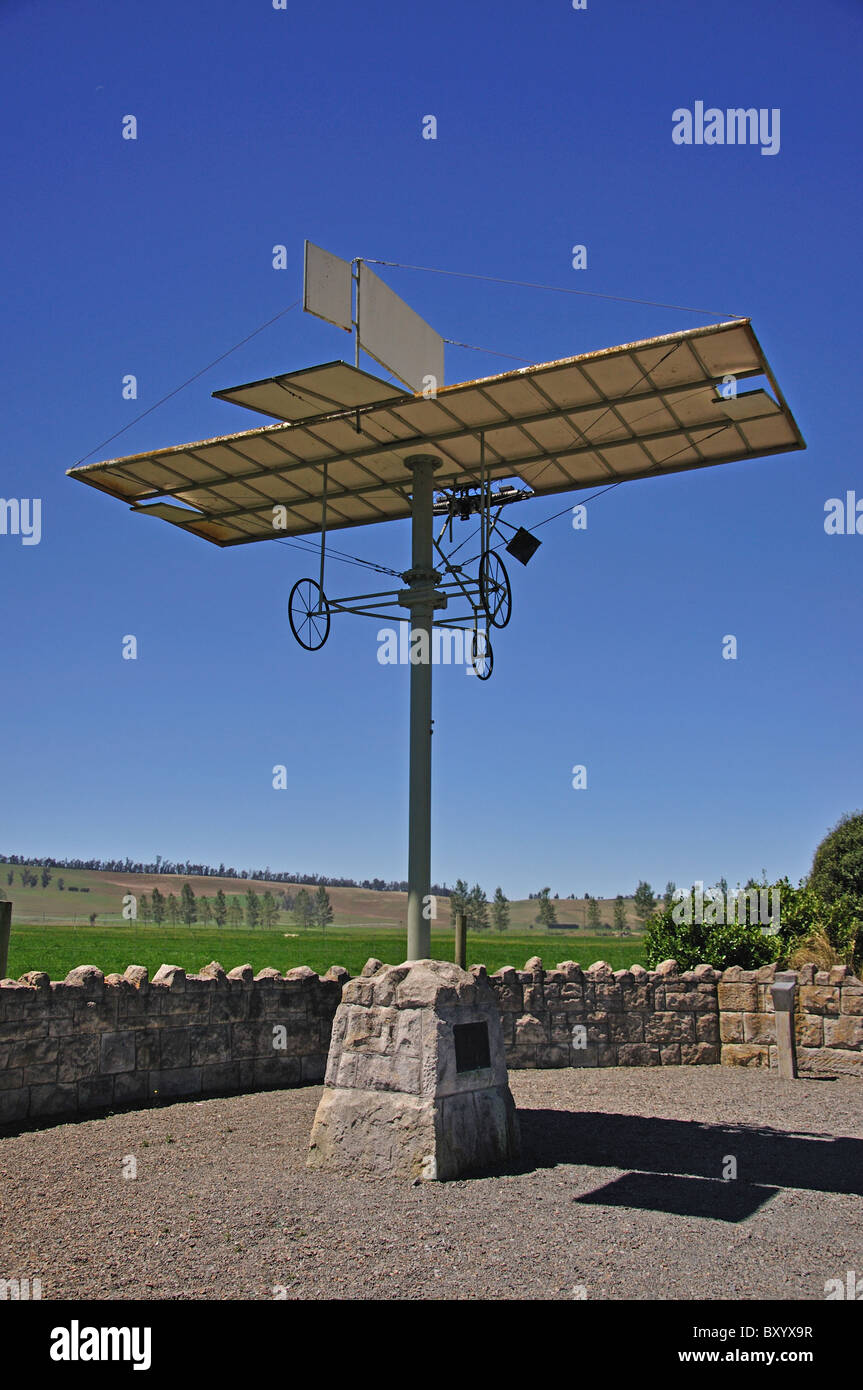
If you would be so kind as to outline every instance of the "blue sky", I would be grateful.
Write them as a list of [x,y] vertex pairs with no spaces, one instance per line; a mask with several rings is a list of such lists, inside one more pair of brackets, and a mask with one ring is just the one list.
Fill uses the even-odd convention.
[[[433,875],[438,882],[462,876],[517,897],[539,888],[607,896],[637,883],[806,873],[815,844],[841,814],[861,806],[861,536],[826,536],[824,502],[863,486],[858,429],[861,191],[858,106],[863,12],[857,3],[611,3],[441,3],[431,7],[212,0],[208,4],[7,2],[0,6],[4,292],[0,316],[4,409],[0,496],[43,499],[40,544],[0,534],[3,625],[0,845],[5,853],[176,858],[357,876],[406,877],[408,672],[377,664],[377,623],[342,617],[323,651],[309,656],[291,640],[285,603],[294,580],[316,569],[299,551],[272,542],[221,551],[65,478],[65,469],[300,294],[304,237],[341,255],[374,257],[749,315],[809,446],[806,452],[623,485],[591,506],[587,531],[573,532],[566,515],[539,530],[544,545],[527,570],[513,563],[514,619],[495,644],[495,675],[482,685],[455,669],[435,669]],[[382,274],[442,335],[539,362],[712,321],[677,311],[389,269]],[[93,460],[251,427],[257,418],[208,394],[233,384],[352,354],[347,334],[294,310],[94,456]],[[781,148],[674,145],[671,112],[695,104],[781,110]],[[401,569],[409,562],[408,523],[340,533],[338,547]],[[507,369],[504,358],[448,348],[448,382]],[[531,527],[567,504],[564,496],[509,509],[508,519]],[[368,576],[334,565],[327,587],[357,593]],[[122,636],[137,635],[139,660],[122,661]],[[573,244],[588,246],[588,269],[571,269]],[[124,374],[138,376],[138,400],[121,399]],[[271,787],[276,763],[288,766],[288,792]],[[288,246],[288,269],[272,269],[273,245]],[[574,763],[587,765],[587,789],[570,787]],[[721,659],[726,633],[738,637],[738,660]],[[424,115],[437,116],[438,140],[421,139]],[[138,119],[138,140],[120,138],[127,113]]]

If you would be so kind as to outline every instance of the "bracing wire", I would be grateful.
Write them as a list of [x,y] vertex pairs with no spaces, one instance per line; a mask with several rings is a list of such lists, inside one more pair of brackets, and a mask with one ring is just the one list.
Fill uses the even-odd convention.
[[211,369],[279,319],[299,306],[301,300],[295,301],[210,362],[138,415],[119,430],[98,444],[86,454],[77,460],[73,466],[77,467],[98,450],[103,448],[170,399],[202,376]]
[[429,267],[364,257],[368,262],[389,267],[445,275],[460,278],[466,278],[517,287],[521,287],[584,297],[593,297],[618,302],[668,309],[722,319],[740,319],[746,316],[644,299],[607,294],[595,291],[581,290],[535,282],[528,282],[468,272],[462,272],[434,267]]
[[[402,572],[362,558],[353,556],[346,552],[337,551],[328,546],[326,553],[328,559],[369,569],[389,576],[401,578]],[[319,546],[312,543],[305,544],[301,537],[294,540],[278,539],[277,543],[299,549],[306,553],[320,555]]]

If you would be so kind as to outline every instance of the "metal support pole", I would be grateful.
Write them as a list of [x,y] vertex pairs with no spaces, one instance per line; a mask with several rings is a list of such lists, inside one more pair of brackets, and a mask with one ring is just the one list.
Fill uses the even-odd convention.
[[[412,506],[412,566],[408,576],[410,588],[401,600],[411,612],[409,823],[407,937],[407,960],[430,959],[431,951],[430,891],[431,887],[431,749],[432,723],[432,634],[434,610],[436,606],[435,585],[440,578],[433,565],[433,473],[441,461],[433,455],[418,454],[407,457],[406,463],[413,473]],[[424,659],[414,660],[417,653]]]
[[322,493],[321,536],[320,569],[319,588],[323,593],[324,583],[327,507],[328,464],[323,464]]
[[459,911],[455,915],[455,963],[466,971],[466,920],[464,912]]
[[0,978],[6,978],[8,970],[8,955],[11,931],[12,909],[12,903],[4,900],[0,905]]

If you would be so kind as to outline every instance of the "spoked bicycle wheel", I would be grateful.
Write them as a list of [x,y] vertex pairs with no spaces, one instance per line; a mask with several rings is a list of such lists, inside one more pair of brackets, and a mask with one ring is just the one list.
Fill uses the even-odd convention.
[[470,650],[470,662],[476,676],[483,681],[489,679],[492,673],[494,659],[491,641],[488,630],[475,629],[471,635]]
[[512,606],[510,581],[504,564],[493,550],[485,550],[481,556],[479,568],[479,596],[490,625],[503,629],[510,621]]
[[319,650],[326,642],[330,629],[330,612],[328,602],[319,584],[311,578],[297,580],[291,591],[288,603],[288,612],[291,629],[297,642],[308,651]]

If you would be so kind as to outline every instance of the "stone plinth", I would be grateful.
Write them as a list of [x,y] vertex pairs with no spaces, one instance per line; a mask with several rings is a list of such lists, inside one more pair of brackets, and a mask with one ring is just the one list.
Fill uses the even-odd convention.
[[308,1166],[444,1180],[503,1164],[517,1156],[519,1148],[518,1122],[508,1083],[501,1018],[496,998],[484,972],[471,974],[452,963],[422,960],[392,967],[370,960],[361,977],[346,984],[334,1021],[323,1095],[317,1110],[310,1141]]

